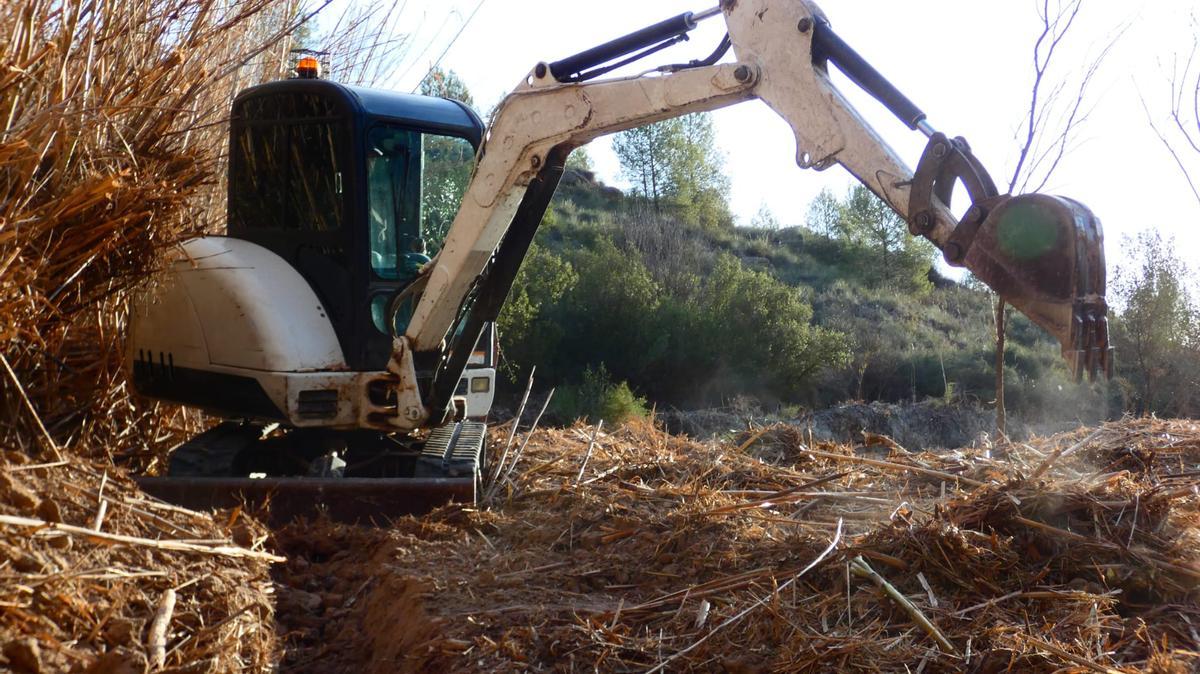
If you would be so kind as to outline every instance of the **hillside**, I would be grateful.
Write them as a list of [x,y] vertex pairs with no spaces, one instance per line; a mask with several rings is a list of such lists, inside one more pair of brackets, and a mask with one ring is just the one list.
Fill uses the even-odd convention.
[[[575,404],[578,388],[600,369],[614,387],[626,381],[632,394],[653,405],[687,408],[719,406],[741,399],[771,409],[819,408],[852,400],[899,402],[932,399],[976,405],[995,399],[993,296],[975,284],[949,281],[934,270],[932,247],[890,260],[882,272],[876,248],[806,227],[699,227],[675,213],[597,182],[588,171],[568,170],[502,316],[501,331],[508,375],[520,384],[535,365],[541,386],[566,385],[570,404],[559,406],[564,416],[589,411]],[[1052,338],[1014,311],[1009,320],[1006,372],[1008,408],[1036,422],[1052,409],[1054,420],[1094,421],[1122,404],[1115,390],[1073,385]]]

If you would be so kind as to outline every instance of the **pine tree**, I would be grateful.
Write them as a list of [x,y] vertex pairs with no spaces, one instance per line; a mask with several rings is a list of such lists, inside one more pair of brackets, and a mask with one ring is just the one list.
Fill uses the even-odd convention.
[[634,192],[650,200],[656,212],[669,208],[687,222],[704,227],[729,226],[733,220],[728,208],[729,180],[723,171],[724,158],[718,150],[711,118],[707,113],[698,113],[628,130],[617,135],[613,144],[624,177],[632,183]]
[[474,109],[474,101],[466,85],[453,70],[447,71],[435,66],[428,72],[419,85],[419,92],[426,96],[435,96],[459,101]]
[[613,148],[620,163],[622,175],[633,184],[633,191],[651,201],[656,212],[660,212],[663,204],[674,191],[670,183],[672,155],[677,147],[680,132],[678,119],[672,119],[627,130],[614,137]]

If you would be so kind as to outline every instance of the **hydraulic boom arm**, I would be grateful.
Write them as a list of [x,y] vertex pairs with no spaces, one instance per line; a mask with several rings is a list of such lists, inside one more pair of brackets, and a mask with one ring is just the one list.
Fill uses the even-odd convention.
[[[569,151],[599,136],[690,113],[708,111],[757,97],[790,124],[797,142],[797,163],[819,171],[839,163],[910,223],[910,230],[937,244],[950,263],[964,266],[1062,342],[1063,352],[1076,374],[1106,370],[1110,363],[1104,305],[1105,279],[1100,223],[1085,207],[1071,200],[1043,195],[1001,196],[963,139],[950,139],[932,130],[923,113],[839,39],[814,3],[807,0],[724,0],[720,9],[682,15],[552,64],[539,63],[498,108],[459,210],[441,252],[425,269],[419,302],[405,334],[395,338],[387,385],[396,392],[394,401],[375,403],[373,418],[401,430],[440,424],[451,414],[453,391],[484,323],[496,317],[562,173]],[[915,174],[831,84],[826,67],[831,62],[908,124],[931,138]],[[587,82],[598,75],[678,41],[697,21],[723,14],[729,34],[716,53],[702,61],[664,67],[643,76]],[[961,180],[971,194],[972,207],[960,222],[947,209],[954,183]],[[417,368],[435,372],[431,381],[417,383]],[[714,64],[731,45],[737,61]]]

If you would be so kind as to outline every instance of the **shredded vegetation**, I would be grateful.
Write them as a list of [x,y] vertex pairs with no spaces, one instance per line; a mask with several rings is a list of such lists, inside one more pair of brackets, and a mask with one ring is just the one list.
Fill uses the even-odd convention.
[[20,452],[4,452],[0,482],[0,651],[9,669],[16,672],[142,672],[149,665],[194,672],[268,671],[278,654],[273,619],[275,608],[269,566],[283,559],[263,549],[268,534],[260,524],[235,512],[215,516],[166,505],[143,495],[127,477],[100,462],[81,460],[35,463]]
[[1194,671],[1200,664],[1200,495],[1200,425],[1149,420],[1127,421],[1023,443],[937,454],[909,452],[885,438],[870,435],[858,446],[812,442],[801,428],[781,425],[754,430],[730,443],[699,443],[663,433],[647,422],[634,422],[610,433],[585,426],[534,432],[510,481],[498,485],[496,506],[486,511],[455,506],[379,529],[307,524],[284,529],[275,539],[290,561],[281,567],[281,624],[288,635],[284,664],[299,671],[889,671]]

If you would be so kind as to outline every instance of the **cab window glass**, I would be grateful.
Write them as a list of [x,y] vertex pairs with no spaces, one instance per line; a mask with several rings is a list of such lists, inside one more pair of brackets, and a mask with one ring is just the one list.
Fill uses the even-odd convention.
[[288,128],[277,126],[243,126],[235,131],[233,139],[229,211],[230,225],[237,228],[259,228],[282,229],[285,225],[285,214],[282,207],[285,201],[286,183],[281,179],[286,173]]
[[470,142],[460,138],[423,133],[395,125],[378,124],[369,131],[366,151],[368,194],[368,212],[372,269],[380,278],[403,279],[415,276],[420,266],[440,249],[459,206],[473,166],[474,152]]
[[343,153],[340,147],[340,126],[332,117],[332,104],[322,97],[305,94],[253,98],[241,104],[235,114],[231,153],[229,219],[233,228],[276,229],[310,231],[332,231],[340,229],[343,223]]
[[342,188],[335,134],[333,125],[328,123],[303,124],[289,125],[291,155],[288,162],[288,197],[286,203],[289,213],[287,220],[287,228],[311,231],[330,231],[340,229],[342,224],[342,210],[340,206]]
[[460,205],[469,180],[474,160],[474,150],[469,142],[461,138],[445,136],[427,136],[423,147],[424,161],[424,173],[422,179],[422,212],[423,220],[422,231],[427,246],[432,253],[440,250]]
[[372,269],[379,276],[386,279],[398,279],[402,276],[404,256],[411,253],[421,254],[425,250],[420,234],[421,133],[388,125],[373,127],[367,136],[366,169],[368,193],[368,221]]

